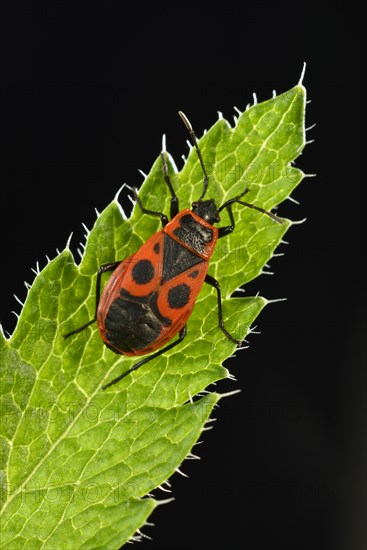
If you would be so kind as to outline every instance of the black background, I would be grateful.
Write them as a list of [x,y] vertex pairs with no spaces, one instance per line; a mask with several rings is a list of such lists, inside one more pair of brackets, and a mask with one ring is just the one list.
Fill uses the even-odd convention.
[[[306,137],[315,140],[296,162],[307,173],[318,173],[316,178],[305,179],[293,196],[302,203],[297,206],[286,200],[279,213],[297,220],[307,216],[307,223],[293,227],[286,236],[290,246],[281,247],[286,256],[271,261],[274,277],[262,276],[247,286],[248,295],[257,291],[269,298],[287,297],[287,301],[267,307],[256,323],[262,335],[250,337],[250,348],[226,363],[239,382],[222,381],[216,388],[222,392],[241,387],[242,393],[219,403],[214,431],[204,433],[202,446],[194,448],[202,461],[186,461],[181,469],[191,477],[172,476],[174,503],[159,507],[150,518],[157,526],[143,529],[154,541],[144,541],[138,548],[157,549],[311,549],[362,550],[366,548],[365,425],[364,276],[361,264],[365,242],[361,236],[365,218],[364,183],[365,81],[361,16],[349,3],[335,2],[323,8],[296,3],[150,3],[133,2],[128,8],[123,2],[77,3],[50,2],[46,5],[31,3],[7,9],[2,17],[1,118],[1,269],[0,318],[6,331],[12,332],[16,321],[10,310],[20,311],[12,293],[25,298],[24,280],[33,281],[31,269],[38,259],[42,268],[73,231],[72,250],[83,238],[82,220],[91,228],[95,219],[94,209],[103,210],[123,182],[139,186],[142,180],[136,169],[147,172],[160,150],[162,133],[167,133],[168,149],[181,167],[181,155],[187,152],[185,131],[176,110],[185,110],[199,135],[215,121],[217,109],[231,119],[234,105],[243,110],[255,91],[260,102],[297,84],[305,60],[307,67],[304,83],[308,91],[307,125],[318,124]],[[164,499],[168,495],[156,491],[156,496]]]

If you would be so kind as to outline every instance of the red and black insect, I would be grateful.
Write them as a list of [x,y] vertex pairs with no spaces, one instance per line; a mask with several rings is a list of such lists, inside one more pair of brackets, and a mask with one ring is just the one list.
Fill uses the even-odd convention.
[[[189,132],[203,171],[203,188],[200,198],[191,204],[192,208],[179,211],[178,199],[170,181],[164,151],[161,155],[164,179],[171,193],[170,222],[164,213],[146,209],[142,204],[134,188],[134,195],[137,203],[143,213],[160,217],[162,229],[149,238],[138,251],[124,260],[102,265],[98,271],[96,289],[96,313],[92,320],[75,330],[66,334],[65,338],[82,330],[97,320],[102,341],[114,352],[129,356],[148,355],[102,388],[106,389],[146,363],[178,345],[186,337],[186,324],[193,310],[196,299],[204,282],[214,287],[217,291],[219,327],[230,341],[240,344],[225,328],[223,319],[221,289],[218,281],[208,273],[209,261],[213,253],[217,240],[231,234],[236,226],[231,206],[235,203],[255,209],[270,216],[275,222],[282,223],[279,218],[263,209],[240,200],[248,191],[247,189],[217,208],[214,199],[204,200],[209,180],[196,136],[190,123],[183,113],[178,112]],[[227,209],[231,224],[217,229],[213,224],[220,222],[220,211]],[[101,274],[113,270],[112,275],[101,293]],[[179,338],[170,342],[177,333]]]

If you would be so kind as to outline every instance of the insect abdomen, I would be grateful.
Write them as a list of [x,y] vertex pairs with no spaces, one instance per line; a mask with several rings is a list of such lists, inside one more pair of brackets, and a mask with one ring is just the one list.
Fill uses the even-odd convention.
[[159,319],[150,305],[150,301],[152,301],[152,295],[148,295],[144,301],[137,299],[132,296],[126,296],[122,290],[119,297],[112,303],[104,321],[105,342],[114,349],[129,355],[138,355],[139,350],[144,350],[157,340],[162,330],[162,319]]

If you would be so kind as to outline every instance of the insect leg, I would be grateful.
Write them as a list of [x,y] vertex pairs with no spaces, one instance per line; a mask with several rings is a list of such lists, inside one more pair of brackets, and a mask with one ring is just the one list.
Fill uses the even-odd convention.
[[93,319],[74,330],[64,335],[63,335],[65,339],[72,335],[80,332],[96,321],[98,305],[99,304],[100,296],[101,280],[102,274],[108,271],[113,271],[120,265],[121,261],[104,264],[100,266],[97,274],[96,291],[96,301],[95,314]]
[[174,190],[168,173],[168,169],[165,154],[166,153],[162,151],[161,156],[163,167],[163,173],[165,181],[170,191],[171,195],[170,215],[171,219],[176,216],[179,212],[179,205],[178,198],[176,195]]
[[186,325],[180,330],[178,339],[172,343],[140,361],[134,365],[129,369],[125,372],[120,375],[107,384],[101,387],[103,390],[115,384],[128,375],[139,368],[143,365],[155,358],[161,355],[167,351],[173,348],[183,341],[186,336],[187,330],[186,331]]
[[244,195],[250,190],[246,189],[245,191],[233,199],[230,200],[220,207],[219,211],[220,211],[224,208],[226,208],[228,212],[230,219],[231,225],[219,228],[218,229],[218,238],[224,237],[225,236],[229,234],[234,230],[235,226],[234,215],[233,217],[232,206],[233,202],[237,202],[239,198],[240,198]]
[[218,238],[221,238],[229,234],[233,231],[235,227],[235,223],[233,214],[232,209],[232,205],[230,204],[226,207],[230,218],[231,224],[231,225],[218,228]]
[[146,209],[142,204],[141,200],[138,196],[138,192],[136,188],[133,189],[134,195],[134,197],[142,213],[160,217],[162,225],[162,227],[166,227],[165,226],[168,222],[169,221],[167,216],[163,213],[156,211]]
[[215,288],[217,292],[218,304],[218,319],[220,328],[228,339],[233,342],[239,345],[241,344],[241,341],[237,340],[225,329],[224,325],[222,307],[222,302],[221,289],[218,281],[213,277],[207,274],[205,278],[205,282],[209,284]]

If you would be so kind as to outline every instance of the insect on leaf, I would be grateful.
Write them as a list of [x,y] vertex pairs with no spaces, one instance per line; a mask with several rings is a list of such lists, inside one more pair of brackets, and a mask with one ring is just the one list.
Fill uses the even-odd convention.
[[[209,393],[204,397],[197,395],[213,383],[230,375],[222,364],[236,348],[218,328],[216,290],[204,284],[187,327],[187,338],[176,348],[145,365],[105,391],[100,387],[132,366],[137,359],[117,355],[103,345],[95,324],[65,341],[62,335],[94,317],[96,275],[99,265],[126,258],[160,228],[159,219],[144,214],[135,206],[130,218],[126,219],[116,197],[98,217],[88,236],[82,261],[78,264],[67,247],[37,275],[29,291],[15,331],[7,340],[1,333],[0,349],[1,361],[1,512],[1,548],[118,548],[133,537],[162,499],[160,493],[147,497],[175,472],[199,438],[221,393]],[[300,83],[286,93],[251,107],[240,115],[233,127],[221,117],[198,142],[209,174],[208,197],[214,197],[218,206],[248,188],[246,201],[270,210],[286,199],[303,178],[303,171],[290,164],[304,148],[305,89]],[[235,232],[218,242],[208,272],[220,281],[223,295],[223,313],[227,330],[238,339],[244,339],[267,300],[261,297],[231,298],[234,291],[260,274],[292,222],[277,223],[260,212],[235,204],[233,210],[236,223]],[[196,152],[192,149],[182,170],[178,172],[167,154],[169,174],[180,201],[180,208],[188,208],[202,193],[203,176]],[[161,159],[159,155],[138,194],[147,209],[169,212],[170,195],[163,178]],[[228,213],[223,210],[221,225],[229,224]]]

